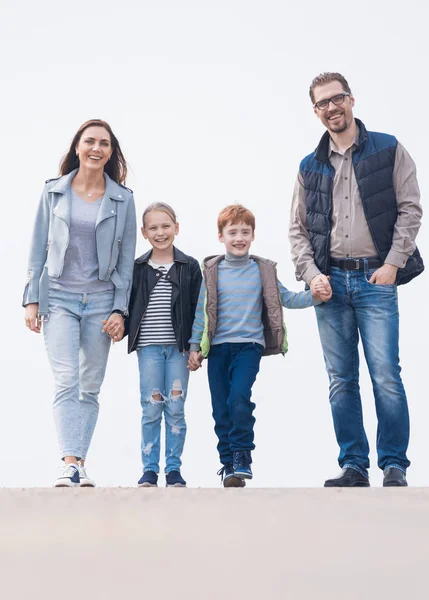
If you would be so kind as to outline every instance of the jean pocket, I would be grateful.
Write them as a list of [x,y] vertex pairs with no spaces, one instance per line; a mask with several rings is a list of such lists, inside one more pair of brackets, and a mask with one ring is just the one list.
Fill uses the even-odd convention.
[[375,271],[373,270],[365,273],[365,281],[372,287],[376,289],[380,289],[395,290],[397,287],[397,283],[389,284],[372,283],[368,280],[370,280],[372,276]]

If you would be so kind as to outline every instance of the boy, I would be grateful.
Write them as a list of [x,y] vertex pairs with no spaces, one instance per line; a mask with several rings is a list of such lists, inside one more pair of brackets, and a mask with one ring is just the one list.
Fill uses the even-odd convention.
[[329,299],[331,295],[330,289],[322,284],[312,292],[289,292],[277,279],[275,262],[248,254],[254,238],[255,216],[242,205],[230,205],[222,210],[218,218],[218,228],[219,240],[225,245],[226,255],[208,257],[204,260],[203,281],[200,292],[190,343],[189,370],[200,368],[203,358],[208,357],[208,374],[220,461],[224,465],[219,472],[225,487],[245,487],[245,480],[253,477],[251,468],[255,419],[252,415],[255,405],[251,400],[251,391],[258,372],[261,356],[287,352],[286,328],[283,321],[282,306],[289,308],[305,308]]

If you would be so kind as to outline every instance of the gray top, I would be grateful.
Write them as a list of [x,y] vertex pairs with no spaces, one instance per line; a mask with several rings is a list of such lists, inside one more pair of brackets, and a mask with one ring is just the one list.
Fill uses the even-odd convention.
[[[329,151],[330,155],[329,161],[336,171],[333,187],[332,224],[330,254],[332,258],[345,258],[376,257],[377,254],[365,216],[352,162],[352,154],[359,136],[358,128],[351,146],[342,154],[331,139]],[[384,262],[400,268],[404,267],[408,258],[416,248],[415,239],[420,226],[422,212],[415,165],[411,157],[402,145],[398,142],[393,175],[393,182],[397,200],[398,216],[394,229],[391,249]],[[292,258],[295,264],[297,279],[310,283],[311,279],[320,273],[314,261],[314,254],[307,230],[305,193],[302,176],[299,172],[296,182],[291,211],[289,238],[292,248]]]
[[102,281],[98,279],[99,270],[95,231],[96,220],[103,198],[90,202],[85,201],[71,189],[71,214],[69,243],[65,254],[63,270],[59,278],[50,277],[50,287],[76,293],[92,293],[113,290],[114,286],[111,281]]

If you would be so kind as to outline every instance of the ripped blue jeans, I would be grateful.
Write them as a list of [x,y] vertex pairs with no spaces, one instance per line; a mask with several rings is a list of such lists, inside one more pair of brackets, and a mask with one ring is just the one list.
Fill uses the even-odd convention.
[[189,377],[188,362],[188,353],[181,353],[175,345],[149,345],[137,349],[140,375],[140,391],[142,411],[142,444],[141,444],[143,471],[150,471],[159,472],[161,425],[162,416],[164,412],[165,424],[165,452],[166,460],[165,473],[181,469],[181,460],[186,434],[186,425],[184,409]]

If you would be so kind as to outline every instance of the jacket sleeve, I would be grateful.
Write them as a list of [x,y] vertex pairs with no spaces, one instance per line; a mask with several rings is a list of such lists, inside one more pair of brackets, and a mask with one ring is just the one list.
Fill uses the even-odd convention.
[[194,320],[201,286],[202,279],[202,275],[201,271],[200,266],[197,260],[194,260],[191,267],[191,292],[190,296],[191,306],[191,314],[192,320]]
[[132,313],[134,303],[138,287],[137,281],[138,279],[138,268],[136,264],[134,264],[133,273],[133,278],[129,304],[127,314],[124,320],[124,338],[129,335],[130,327],[130,320]]
[[206,289],[204,280],[202,280],[195,315],[195,317],[192,329],[192,333],[191,337],[189,341],[191,351],[199,351],[202,338],[204,330],[205,321],[204,312],[204,305],[205,301]]
[[26,285],[24,291],[22,305],[26,306],[27,304],[39,302],[39,282],[47,257],[47,250],[49,231],[50,209],[47,187],[45,186],[41,196],[34,223],[29,256]]
[[393,265],[399,268],[404,268],[407,262],[408,258],[412,255],[416,248],[415,240],[421,224],[422,213],[422,209],[420,201],[420,193],[417,179],[415,163],[404,147],[398,142],[396,151],[395,164],[393,174],[393,183],[397,201],[397,208],[398,216],[394,227],[391,248],[384,262]]
[[297,179],[295,185],[290,215],[289,230],[289,240],[291,248],[291,254],[295,267],[295,274],[298,281],[303,280],[308,284],[320,271],[317,266],[314,259],[314,251],[310,239],[307,227],[307,222],[304,185],[301,173],[298,173]]
[[278,281],[278,287],[280,295],[281,302],[283,307],[291,309],[301,309],[320,304],[321,302],[312,297],[312,294],[310,290],[306,291],[295,292],[291,291],[284,287],[280,281]]
[[116,267],[116,269],[123,283],[123,287],[119,288],[115,287],[115,293],[114,302],[112,310],[119,310],[127,314],[131,290],[134,263],[136,240],[136,216],[134,198],[132,193],[127,208],[125,224],[123,233],[121,246]]

